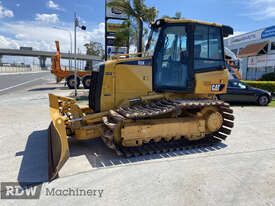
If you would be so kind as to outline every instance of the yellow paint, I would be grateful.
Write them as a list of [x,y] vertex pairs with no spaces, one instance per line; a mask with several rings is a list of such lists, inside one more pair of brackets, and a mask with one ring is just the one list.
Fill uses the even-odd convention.
[[163,138],[167,141],[171,140],[172,138],[179,139],[183,136],[190,140],[195,140],[203,138],[205,135],[205,120],[202,118],[197,118],[185,117],[183,118],[170,118],[160,119],[140,120],[133,122],[129,123],[125,123],[123,128],[121,130],[121,138],[123,139],[122,144],[127,147],[140,146],[144,142],[148,142],[153,139],[157,142]]
[[163,20],[167,23],[187,23],[202,24],[209,25],[211,26],[222,27],[222,24],[211,23],[209,22],[201,21],[197,20],[183,19],[170,19],[164,18]]
[[[51,128],[52,126],[51,124],[49,128],[49,134],[47,135],[51,135],[50,139],[59,139],[60,144],[60,148],[57,148],[57,151],[60,151],[60,154],[58,162],[55,166],[57,167],[52,169],[54,169],[53,173],[49,174],[50,175],[49,180],[53,179],[57,174],[57,173],[64,163],[64,159],[65,160],[68,158],[69,154],[69,150],[67,138],[66,129],[65,118],[60,115],[58,100],[59,97],[51,94],[49,94],[50,106],[50,114],[52,119],[52,123],[54,127],[55,128]],[[51,131],[56,130],[57,134],[54,132]],[[50,145],[48,146],[52,146],[54,145]],[[47,155],[51,155],[53,154],[49,154]]]
[[[228,81],[228,74],[227,70],[222,70],[224,71],[217,71],[202,73],[195,74],[195,79],[196,83],[195,88],[195,94],[217,94],[226,93]],[[212,91],[212,88],[211,88],[213,84],[224,84],[225,86],[223,90],[224,91]]]
[[102,124],[93,124],[89,125],[84,125],[80,127],[81,128],[75,130],[75,134],[72,137],[78,140],[85,140],[92,139],[98,137],[100,137],[102,135],[101,130],[100,128]]
[[101,101],[101,111],[106,111],[115,107],[129,104],[128,100],[131,99],[146,95],[152,91],[152,70],[151,66],[137,65],[120,64],[120,63],[130,61],[141,61],[147,59],[151,59],[147,57],[145,58],[136,58],[126,59],[122,60],[122,59],[111,61],[105,62],[105,67],[103,83],[102,88],[102,93],[100,103]]
[[[101,111],[106,111],[115,107],[129,104],[129,99],[139,98],[142,96],[148,96],[152,91],[152,70],[151,66],[137,65],[119,64],[123,62],[143,60],[149,58],[134,58],[132,59],[122,59],[106,62],[105,67],[105,71],[102,88],[101,103]],[[207,97],[211,97],[216,94],[226,93],[228,77],[227,69],[222,71],[215,71],[195,74],[195,85],[194,94],[165,93],[164,95],[168,98],[174,97],[175,98],[186,98]],[[225,85],[223,91],[212,91],[212,84],[221,85]]]
[[[103,79],[102,90],[100,99],[101,105],[101,111],[105,111],[110,109],[113,108],[114,104],[114,100],[115,98],[114,94],[115,82],[115,69],[116,62],[114,61],[108,61],[106,62],[105,63],[104,77]],[[112,75],[107,75],[110,74]]]
[[[102,118],[107,116],[110,109],[114,109],[120,106],[125,106],[130,104],[129,100],[139,98],[143,103],[153,99],[186,98],[211,98],[216,94],[225,93],[227,87],[228,75],[227,70],[202,73],[198,73],[194,75],[195,85],[194,92],[187,93],[178,93],[166,92],[159,94],[152,91],[152,67],[144,65],[121,64],[121,63],[146,60],[152,57],[146,57],[122,58],[122,56],[115,56],[114,60],[105,62],[105,66],[100,101],[100,107],[101,113],[95,113],[90,109],[86,107],[80,108],[73,99],[54,95],[49,95],[50,103],[50,108],[53,124],[57,131],[62,146],[61,151],[61,156],[58,168],[60,169],[62,161],[66,156],[68,149],[67,134],[79,140],[85,140],[95,138],[102,135],[101,128],[103,124]],[[125,146],[141,145],[144,142],[148,142],[152,137],[155,141],[159,141],[163,136],[167,141],[173,138],[178,138],[183,135],[192,140],[203,138],[207,132],[216,130],[221,125],[221,117],[215,110],[207,111],[202,110],[201,114],[191,113],[183,108],[182,115],[174,114],[164,116],[158,119],[144,120],[132,121],[134,120],[126,120],[119,123],[118,127],[113,130],[114,141]],[[168,23],[184,23],[205,24],[218,27],[223,25],[193,20],[179,19],[163,19]],[[214,85],[224,85],[223,91],[215,91]],[[71,115],[67,116],[68,111]]]
[[117,106],[122,105],[122,103],[126,100],[135,98],[149,94],[147,93],[151,91],[152,91],[152,71],[151,67],[147,66],[131,65],[117,65],[116,68],[116,91],[115,89],[116,100],[115,105]]

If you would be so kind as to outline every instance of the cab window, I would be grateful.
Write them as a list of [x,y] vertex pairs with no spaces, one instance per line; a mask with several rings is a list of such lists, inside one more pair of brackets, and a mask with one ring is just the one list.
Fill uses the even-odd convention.
[[150,35],[149,38],[148,42],[146,46],[146,49],[145,56],[153,56],[155,50],[156,44],[157,43],[160,31],[161,28],[157,28],[159,29],[152,30]]
[[220,67],[225,65],[224,61],[222,49],[222,41],[221,28],[208,26],[206,25],[196,25],[194,35],[194,68],[196,70],[210,68],[215,68]]

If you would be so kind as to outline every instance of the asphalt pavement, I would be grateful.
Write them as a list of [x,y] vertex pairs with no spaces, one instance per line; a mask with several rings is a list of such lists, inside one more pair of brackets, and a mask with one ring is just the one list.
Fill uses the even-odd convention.
[[51,75],[50,72],[46,71],[42,71],[44,72],[28,72],[24,73],[6,74],[0,74],[0,95],[9,93],[25,89],[26,88],[45,83],[47,78]]

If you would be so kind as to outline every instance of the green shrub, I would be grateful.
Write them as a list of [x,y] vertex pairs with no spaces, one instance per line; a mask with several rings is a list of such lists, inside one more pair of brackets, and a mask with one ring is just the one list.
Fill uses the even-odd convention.
[[272,93],[275,93],[275,81],[241,81],[244,83],[249,86],[257,88],[266,90]]
[[259,80],[260,81],[275,81],[275,72],[271,73],[269,73],[262,76]]

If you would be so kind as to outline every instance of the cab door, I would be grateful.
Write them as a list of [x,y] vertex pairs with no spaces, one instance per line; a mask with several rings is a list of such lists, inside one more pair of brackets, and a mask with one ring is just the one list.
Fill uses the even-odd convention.
[[188,39],[186,31],[186,26],[182,25],[175,26],[167,26],[160,35],[159,45],[157,46],[156,51],[154,57],[154,83],[153,83],[155,91],[167,90],[183,90],[187,88],[187,83],[189,78],[188,75],[188,66],[187,62],[183,62],[181,57],[183,54],[187,54],[188,43],[187,39]]

